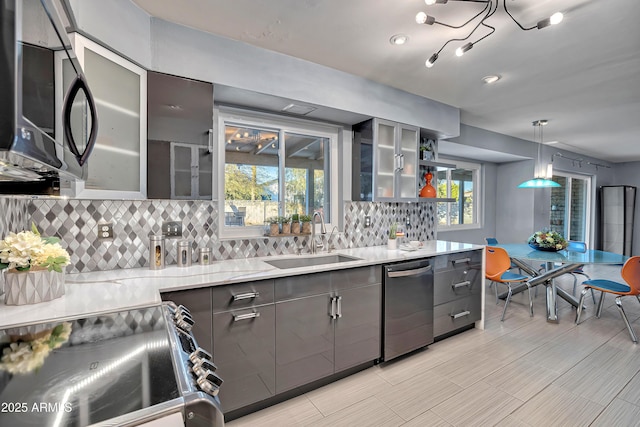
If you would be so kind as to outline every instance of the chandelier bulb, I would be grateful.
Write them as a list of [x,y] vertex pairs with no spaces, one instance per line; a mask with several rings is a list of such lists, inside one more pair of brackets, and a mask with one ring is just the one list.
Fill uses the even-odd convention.
[[415,17],[415,19],[416,23],[420,24],[424,24],[426,22],[427,18],[427,14],[424,12],[418,12]]
[[436,3],[436,0],[425,0],[425,4],[428,5],[432,5]]
[[425,66],[428,68],[430,68],[434,65],[435,61],[438,59],[438,55],[439,54],[435,53],[425,62]]
[[470,42],[456,49],[455,53],[459,57],[463,55],[473,47],[473,43]]
[[550,25],[555,25],[560,23],[563,19],[563,14],[559,12],[552,14],[549,18],[544,19],[540,21],[536,25],[538,29],[542,29]]

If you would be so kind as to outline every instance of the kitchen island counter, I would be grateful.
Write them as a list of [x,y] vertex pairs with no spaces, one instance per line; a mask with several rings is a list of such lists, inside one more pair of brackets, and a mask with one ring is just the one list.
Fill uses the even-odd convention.
[[195,265],[188,267],[169,266],[161,270],[152,270],[145,268],[125,269],[72,274],[66,274],[66,292],[64,296],[52,301],[31,305],[9,306],[0,303],[0,327],[4,328],[37,322],[56,321],[75,318],[85,315],[111,312],[119,310],[153,306],[161,303],[161,293],[165,292],[223,285],[258,280],[389,263],[480,249],[484,246],[474,244],[444,241],[428,241],[419,249],[414,251],[388,250],[386,246],[382,246],[337,250],[331,253],[357,258],[351,261],[283,269],[277,268],[265,262],[280,259],[327,256],[326,252],[315,255],[288,255],[217,261],[209,265]]

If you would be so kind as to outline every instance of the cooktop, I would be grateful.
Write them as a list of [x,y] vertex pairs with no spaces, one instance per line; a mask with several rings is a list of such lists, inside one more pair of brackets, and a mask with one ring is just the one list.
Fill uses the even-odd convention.
[[62,322],[29,325],[23,327],[0,330],[0,426],[83,426],[93,424],[180,397],[172,362],[169,337],[160,306],[148,308],[100,315]]

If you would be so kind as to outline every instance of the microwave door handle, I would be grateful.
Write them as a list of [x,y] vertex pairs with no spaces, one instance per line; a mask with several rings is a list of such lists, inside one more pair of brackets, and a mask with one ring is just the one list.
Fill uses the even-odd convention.
[[[89,88],[83,75],[79,74],[75,79],[65,98],[63,111],[64,123],[64,134],[69,145],[69,149],[76,158],[81,167],[85,164],[93,149],[97,138],[98,125],[98,121],[94,98]],[[91,116],[91,121],[92,125],[87,144],[82,154],[79,151],[71,130],[71,110],[75,97],[80,90],[85,93]]]

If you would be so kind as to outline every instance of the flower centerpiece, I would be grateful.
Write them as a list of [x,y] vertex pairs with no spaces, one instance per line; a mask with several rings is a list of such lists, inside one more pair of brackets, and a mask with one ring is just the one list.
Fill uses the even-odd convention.
[[565,249],[568,245],[568,243],[560,233],[548,230],[536,231],[532,236],[529,237],[528,242],[529,246],[537,250],[548,251],[559,251]]
[[31,304],[51,300],[64,295],[64,275],[63,268],[70,263],[70,257],[66,250],[61,246],[57,237],[42,237],[33,223],[31,231],[24,231],[17,233],[10,233],[5,239],[0,241],[0,270],[6,269],[5,278],[5,304],[14,305]]
[[25,374],[38,369],[43,366],[45,360],[51,351],[60,347],[69,339],[72,329],[71,322],[64,322],[53,327],[34,333],[36,334],[28,333],[25,335],[19,334],[19,336],[7,335],[3,336],[0,342],[1,353],[0,354],[0,370],[6,371],[12,374]]

